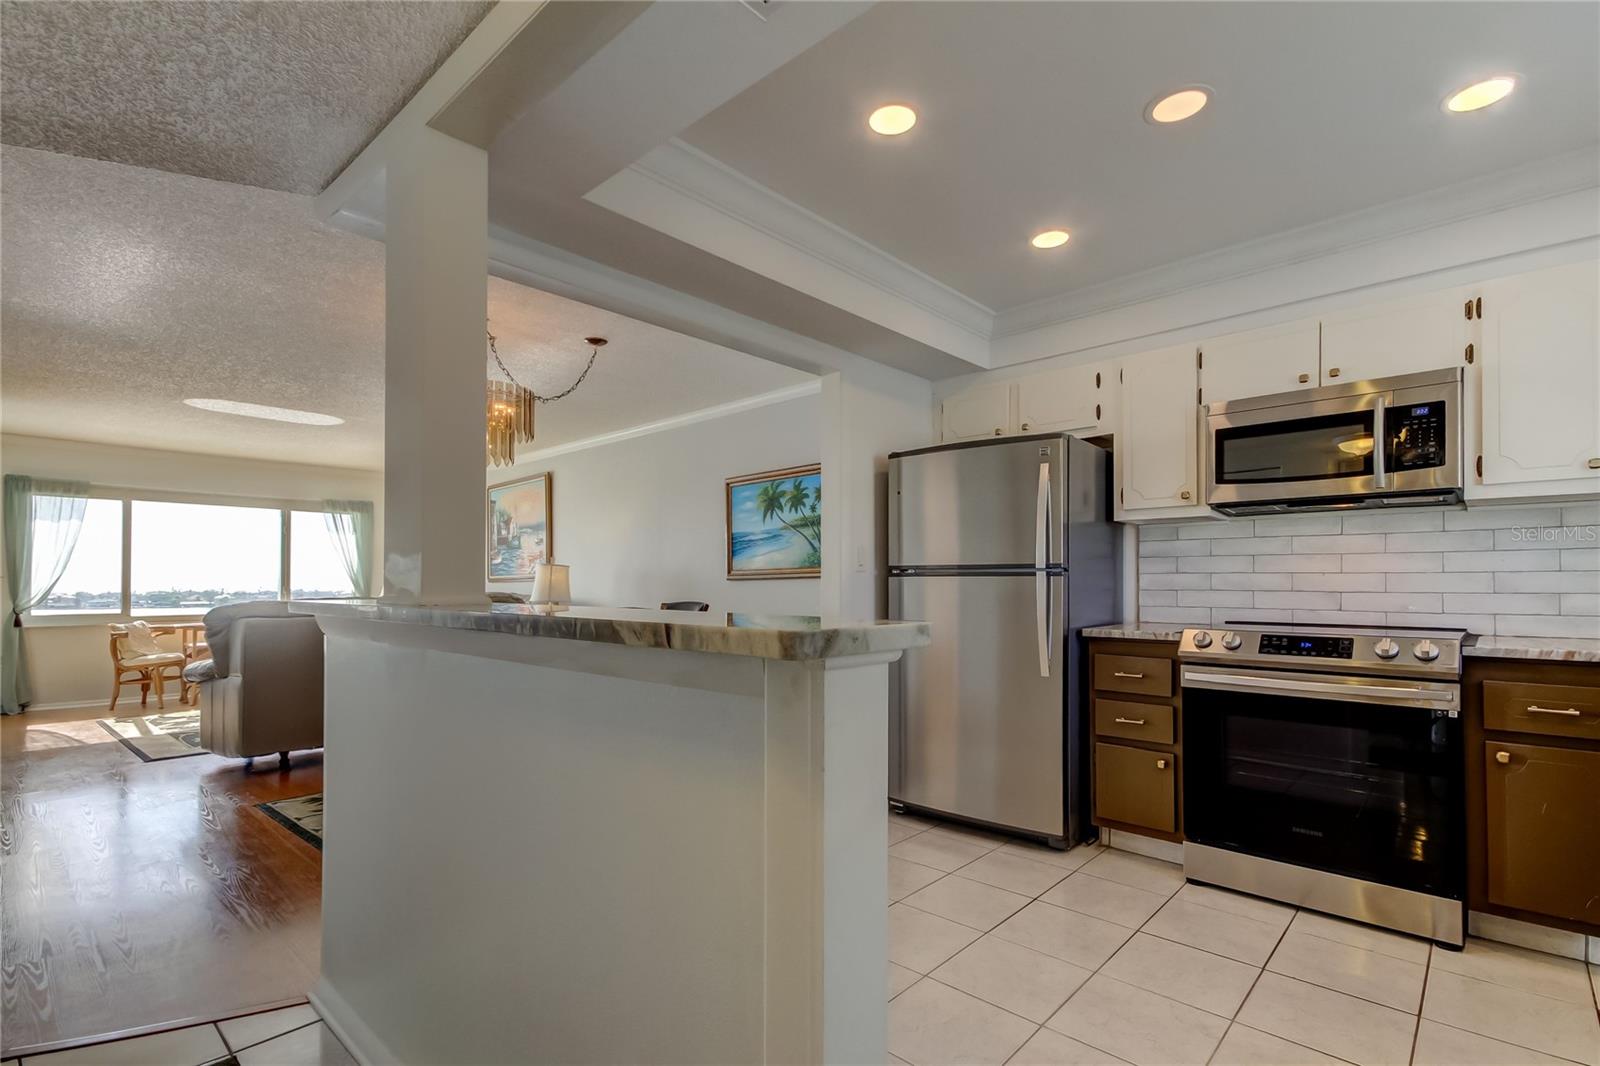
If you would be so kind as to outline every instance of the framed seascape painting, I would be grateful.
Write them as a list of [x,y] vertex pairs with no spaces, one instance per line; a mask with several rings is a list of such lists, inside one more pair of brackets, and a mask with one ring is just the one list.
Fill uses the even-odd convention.
[[820,465],[814,465],[764,472],[726,479],[726,497],[728,578],[743,579],[820,577],[821,515],[822,500]]
[[487,494],[487,577],[489,581],[532,581],[536,563],[551,561],[552,545],[551,510],[552,495],[550,474],[542,473],[531,477],[488,487]]

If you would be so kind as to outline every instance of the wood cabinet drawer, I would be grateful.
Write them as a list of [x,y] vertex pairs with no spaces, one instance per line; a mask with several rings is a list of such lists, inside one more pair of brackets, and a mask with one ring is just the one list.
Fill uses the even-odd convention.
[[1094,727],[1097,735],[1167,744],[1174,744],[1174,709],[1168,705],[1129,702],[1095,697],[1094,702]]
[[1093,684],[1096,690],[1166,697],[1172,695],[1172,660],[1162,658],[1101,654],[1094,655]]
[[1485,729],[1532,733],[1555,736],[1600,740],[1600,688],[1497,681],[1485,681],[1483,685],[1484,707],[1484,725]]
[[1176,831],[1176,755],[1108,743],[1096,743],[1095,748],[1095,814],[1097,818],[1169,833]]
[[1487,843],[1486,854],[1488,900],[1493,903],[1530,912],[1600,925],[1600,821],[1594,814],[1600,807],[1600,751],[1487,742],[1484,750]]

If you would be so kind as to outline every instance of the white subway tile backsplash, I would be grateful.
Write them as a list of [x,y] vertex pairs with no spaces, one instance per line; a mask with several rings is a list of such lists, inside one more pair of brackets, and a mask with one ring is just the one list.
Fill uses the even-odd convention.
[[1552,551],[1503,552],[1485,551],[1450,553],[1444,556],[1444,571],[1449,572],[1478,571],[1496,572],[1507,571],[1540,571],[1561,569],[1560,552]]
[[1376,573],[1350,573],[1318,574],[1304,573],[1292,575],[1292,586],[1295,590],[1304,591],[1352,592],[1357,591],[1383,591],[1385,587],[1385,575]]
[[1443,556],[1439,553],[1414,553],[1390,555],[1357,555],[1344,557],[1344,572],[1407,573],[1437,572],[1445,568],[1442,564]]
[[1495,575],[1488,572],[1462,572],[1458,573],[1392,573],[1385,576],[1387,590],[1395,592],[1489,593],[1495,591]]
[[1306,609],[1337,609],[1341,607],[1340,592],[1303,592],[1295,591],[1283,592],[1259,591],[1254,593],[1256,605],[1265,608]]
[[1345,519],[1336,513],[1296,515],[1258,518],[1254,520],[1255,535],[1260,536],[1336,534],[1342,531]]
[[1186,556],[1178,558],[1178,572],[1209,573],[1232,573],[1249,572],[1252,567],[1252,557],[1247,554],[1237,556]]
[[1211,587],[1215,589],[1232,590],[1261,590],[1284,591],[1291,589],[1293,575],[1286,573],[1218,573],[1211,576]]
[[1455,593],[1445,593],[1444,598],[1444,611],[1459,613],[1516,614],[1561,614],[1560,598],[1557,594],[1541,593],[1505,593],[1501,594]]
[[1386,535],[1386,550],[1392,552],[1431,552],[1489,550],[1496,548],[1495,531],[1483,530],[1471,531],[1419,533],[1394,533]]
[[1600,638],[1600,617],[1579,615],[1500,615],[1495,618],[1497,635]]
[[1301,554],[1294,555],[1258,556],[1255,560],[1255,571],[1263,573],[1339,572],[1341,556],[1330,554]]
[[1286,516],[1144,527],[1139,532],[1138,584],[1141,617],[1154,623],[1221,626],[1229,623],[1282,622],[1463,628],[1479,634],[1542,637],[1600,637],[1600,504],[1553,504]]
[[1256,556],[1288,554],[1292,550],[1291,537],[1253,537],[1240,539],[1209,541],[1212,555],[1249,555]]
[[1516,506],[1512,507],[1479,507],[1461,511],[1444,512],[1443,517],[1443,528],[1447,530],[1468,530],[1499,529],[1523,526],[1562,525],[1562,508],[1554,506]]
[[1387,613],[1439,613],[1443,610],[1441,594],[1424,592],[1385,592],[1381,593],[1343,593],[1340,605],[1343,610],[1366,611],[1379,611]]
[[1379,512],[1344,515],[1343,520],[1343,532],[1349,534],[1366,533],[1415,532],[1439,531],[1445,528],[1443,513],[1438,511],[1418,510],[1390,513]]
[[1293,551],[1298,552],[1332,552],[1340,554],[1367,554],[1385,551],[1385,536],[1381,534],[1340,534],[1321,536],[1297,536],[1293,538]]

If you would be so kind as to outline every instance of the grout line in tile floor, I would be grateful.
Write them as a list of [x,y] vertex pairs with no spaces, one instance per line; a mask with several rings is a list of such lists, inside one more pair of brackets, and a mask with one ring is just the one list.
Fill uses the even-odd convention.
[[[1142,890],[1165,896],[1161,905],[1137,927],[1130,927],[1090,913],[1086,911],[1078,911],[1041,898],[1070,878],[1082,874],[1087,877],[1095,877],[1096,875],[1084,872],[1089,865],[1110,849],[1102,845],[1090,845],[1098,852],[1069,869],[1040,859],[1028,860],[1043,866],[1053,866],[1062,875],[1040,892],[1032,893],[1011,888],[1001,889],[1028,899],[1028,903],[1011,911],[1009,915],[989,929],[982,929],[926,910],[906,901],[909,897],[927,889],[953,875],[958,875],[966,868],[1012,843],[1023,843],[958,825],[947,825],[943,823],[936,823],[920,817],[913,821],[902,814],[900,823],[915,830],[894,841],[890,848],[908,842],[926,833],[931,829],[941,828],[952,834],[986,845],[984,851],[951,870],[947,871],[929,867],[925,867],[938,875],[931,881],[907,893],[898,900],[891,901],[890,906],[902,905],[921,914],[929,915],[962,927],[979,935],[975,939],[957,950],[931,967],[928,973],[912,970],[917,978],[889,999],[891,1003],[924,980],[928,980],[934,983],[985,1004],[1011,1017],[1018,1019],[1033,1027],[1028,1035],[1008,1057],[1007,1062],[1015,1058],[1040,1032],[1050,1028],[1046,1023],[1055,1017],[1062,1007],[1076,996],[1097,976],[1102,976],[1103,969],[1136,937],[1142,934],[1209,955],[1236,963],[1245,961],[1185,943],[1150,931],[1143,927],[1151,921],[1184,889],[1183,883],[1170,892],[1157,892],[1147,888]],[[1088,970],[1089,974],[1066,998],[1062,1005],[1056,1006],[1051,1012],[1045,1023],[1039,1023],[1019,1015],[1014,1011],[966,989],[959,988],[933,976],[933,972],[941,968],[986,937],[993,936],[995,930],[1011,917],[1035,903],[1043,903],[1054,908],[1082,915],[1112,924],[1130,932],[1129,937],[1096,966],[1092,968],[1062,960],[1083,970]],[[1295,976],[1275,970],[1271,972],[1288,980],[1303,984],[1368,1004],[1412,1015],[1412,1031],[1407,1061],[1414,1060],[1420,1038],[1420,1029],[1423,1007],[1426,997],[1428,981],[1432,974],[1435,945],[1422,940],[1428,947],[1427,954],[1421,965],[1423,969],[1423,982],[1418,994],[1415,1012],[1396,1007],[1392,1003],[1336,988],[1329,988],[1306,978]],[[1229,1034],[1235,1026],[1254,1031],[1254,1027],[1245,1025],[1237,1020],[1244,1007],[1256,990],[1257,986],[1281,947],[1297,917],[1303,912],[1303,908],[1285,906],[1290,912],[1271,949],[1267,952],[1259,965],[1248,961],[1244,964],[1255,966],[1256,973],[1251,985],[1227,1019],[1228,1025],[1205,1060],[1209,1062],[1217,1056]],[[1224,1017],[1213,1010],[1208,1010],[1138,985],[1130,985],[1141,991],[1188,1008],[1199,1010],[1218,1018]],[[1092,1039],[1085,1039],[1077,1034],[1068,1038],[1115,1058],[1121,1059],[1118,1055],[1094,1043]],[[1308,1052],[1327,1055],[1329,1054],[1269,1032],[1267,1035],[1295,1046],[1305,1048]],[[1591,999],[1595,1000],[1597,1013],[1600,1013],[1600,993],[1594,988],[1594,982],[1589,980]],[[1189,900],[1189,905],[1220,913],[1230,913],[1200,902]],[[1502,1043],[1521,1047],[1496,1037],[1491,1037],[1468,1030],[1463,1031],[1487,1040],[1498,1040]],[[1374,949],[1332,940],[1328,943],[1370,951]],[[1315,933],[1301,930],[1302,935],[1321,941],[1328,939]],[[1142,859],[1151,859],[1157,862],[1165,861],[1149,856],[1137,856]],[[1037,953],[1038,949],[1027,944],[1019,945]],[[1248,920],[1259,921],[1243,914],[1234,916]],[[1547,1052],[1538,1052],[1532,1049],[1525,1049],[1531,1054],[1550,1054]],[[900,860],[915,865],[925,865],[909,859]],[[1119,882],[1111,882],[1130,889],[1138,886],[1123,885]],[[1017,852],[1010,852],[1020,858],[1028,858]],[[1105,974],[1105,980],[1119,980]],[[1057,958],[1046,952],[1038,952],[1048,957]],[[1066,1036],[1058,1030],[1050,1029],[1051,1032]],[[1460,1028],[1443,1023],[1438,1023],[1449,1028]],[[1001,888],[989,884],[988,888]],[[978,880],[975,878],[966,878],[966,880]],[[1003,936],[994,939],[1005,940]],[[1491,980],[1486,984],[1495,985]],[[987,881],[978,883],[987,885]],[[1006,943],[1017,943],[1011,940]],[[1374,951],[1380,955],[1385,953]],[[1120,854],[1134,854],[1118,852]],[[1242,898],[1254,898],[1246,896]]]

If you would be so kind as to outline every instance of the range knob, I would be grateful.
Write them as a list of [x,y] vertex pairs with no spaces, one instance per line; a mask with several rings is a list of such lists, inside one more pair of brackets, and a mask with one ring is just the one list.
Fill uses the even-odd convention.
[[1400,652],[1399,644],[1393,638],[1385,637],[1375,644],[1374,651],[1379,658],[1387,660],[1395,658]]
[[1413,655],[1420,661],[1429,662],[1437,659],[1439,652],[1439,647],[1429,640],[1424,639],[1417,642],[1412,649]]
[[1221,642],[1223,648],[1230,651],[1238,649],[1242,643],[1242,639],[1237,633],[1231,632],[1225,632],[1222,637]]
[[1209,647],[1212,642],[1212,637],[1209,631],[1202,630],[1195,633],[1193,639],[1193,643],[1194,647],[1203,649]]

